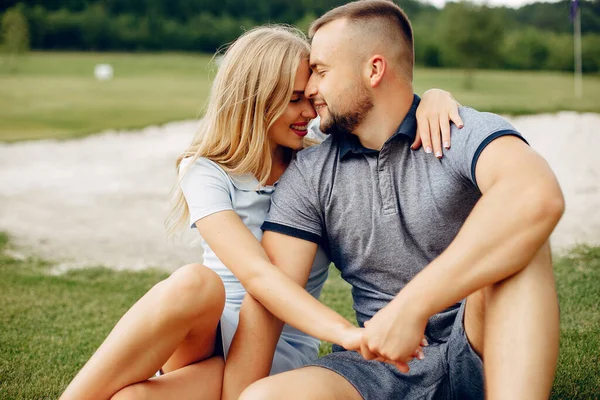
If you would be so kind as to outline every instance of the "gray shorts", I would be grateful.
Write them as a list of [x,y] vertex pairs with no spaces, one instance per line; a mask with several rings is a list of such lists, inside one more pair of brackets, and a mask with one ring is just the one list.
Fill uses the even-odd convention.
[[329,369],[339,374],[352,384],[365,400],[406,399],[484,399],[484,380],[482,360],[475,352],[468,341],[464,328],[464,317],[465,301],[457,311],[455,320],[447,341],[440,343],[432,343],[424,349],[425,360],[414,360],[409,363],[410,372],[406,374],[400,372],[392,365],[375,361],[366,361],[357,353],[338,347],[330,354],[321,358],[311,365]]

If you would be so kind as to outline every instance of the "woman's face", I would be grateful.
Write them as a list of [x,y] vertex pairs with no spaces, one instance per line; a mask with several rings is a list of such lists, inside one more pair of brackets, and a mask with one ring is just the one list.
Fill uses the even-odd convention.
[[286,147],[295,150],[299,150],[304,147],[303,140],[306,135],[309,121],[316,117],[316,113],[309,99],[304,96],[304,90],[310,76],[310,69],[307,62],[303,61],[298,68],[294,83],[294,90],[286,109],[282,115],[277,119],[268,131],[268,137],[274,145]]

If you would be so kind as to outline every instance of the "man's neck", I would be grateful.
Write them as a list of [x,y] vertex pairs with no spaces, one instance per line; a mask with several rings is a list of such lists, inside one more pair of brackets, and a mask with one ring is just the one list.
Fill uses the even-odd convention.
[[380,98],[379,103],[376,103],[369,114],[361,124],[353,132],[359,139],[362,146],[369,149],[380,150],[388,139],[393,135],[406,116],[412,105],[414,97],[412,89],[408,90],[404,89],[395,93],[387,98]]

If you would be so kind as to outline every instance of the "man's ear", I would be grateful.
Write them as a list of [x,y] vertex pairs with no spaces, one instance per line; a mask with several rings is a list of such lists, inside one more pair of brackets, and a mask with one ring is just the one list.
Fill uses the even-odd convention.
[[381,55],[374,55],[369,59],[366,67],[367,77],[369,81],[371,87],[377,87],[382,81],[387,68],[387,62],[385,58]]

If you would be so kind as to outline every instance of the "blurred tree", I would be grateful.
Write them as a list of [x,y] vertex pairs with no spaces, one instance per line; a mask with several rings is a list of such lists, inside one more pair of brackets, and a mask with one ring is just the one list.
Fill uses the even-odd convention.
[[[31,48],[38,49],[149,51],[178,50],[213,52],[251,26],[267,23],[292,23],[306,30],[312,20],[335,7],[346,3],[350,0],[81,0],[0,0],[0,21],[4,12],[19,4],[28,24]],[[569,18],[569,0],[560,0],[554,3],[539,2],[516,9],[505,7],[491,8],[470,6],[466,4],[450,4],[443,10],[417,0],[392,0],[402,7],[412,21],[415,37],[416,64],[434,67],[464,67],[472,71],[476,68],[500,68],[573,70],[572,24]],[[580,0],[583,37],[584,72],[597,71],[600,34],[600,0]],[[496,52],[498,45],[504,58],[500,58]],[[502,30],[508,34],[502,39]]]
[[97,3],[87,8],[82,14],[82,24],[86,27],[82,31],[82,39],[85,47],[92,50],[107,50],[110,46],[110,30],[109,17],[101,3]]
[[317,18],[316,14],[308,13],[294,24],[296,26],[306,34],[308,35],[308,31],[312,22],[316,20]]
[[495,13],[493,9],[486,6],[480,6],[464,1],[456,3],[448,3],[442,11],[440,24],[442,33],[442,41],[441,46],[443,58],[449,62],[466,70],[465,88],[471,90],[474,86],[474,73],[476,69],[496,66],[501,58],[501,48],[504,32],[503,22],[499,13]]
[[547,33],[533,28],[529,28],[523,31],[515,31],[508,34],[504,42],[503,51],[504,57],[504,66],[511,69],[528,69],[532,70],[545,68],[550,54],[549,41],[547,38]]
[[0,35],[1,47],[2,51],[6,56],[6,61],[9,72],[13,73],[17,71],[17,63],[20,58],[29,51],[30,47],[29,31],[27,21],[23,14],[21,6],[18,5],[6,11],[2,17]]
[[[573,29],[572,24],[568,17],[571,0],[562,0],[554,3],[550,2],[538,2],[525,5],[518,9],[509,9],[507,16],[509,19],[515,21],[518,27],[530,26],[545,31],[552,31],[558,33],[570,33]],[[596,0],[590,1],[580,0],[579,4],[581,12],[582,26],[582,31],[585,33],[595,32],[600,34],[600,1]]]
[[583,72],[600,72],[600,35],[584,35],[582,38],[582,54]]
[[415,63],[421,65],[428,67],[438,67],[442,66],[440,45],[442,41],[438,30],[436,29],[439,16],[439,12],[422,12],[418,18],[412,20],[413,33],[414,37]]
[[83,33],[86,28],[83,23],[82,13],[74,13],[64,9],[48,13],[45,25],[45,49],[66,49],[70,50],[85,49],[84,44]]
[[547,61],[547,68],[554,70],[570,71],[571,73],[574,69],[574,48],[573,33],[566,33],[564,34],[548,34],[547,37],[551,51]]

